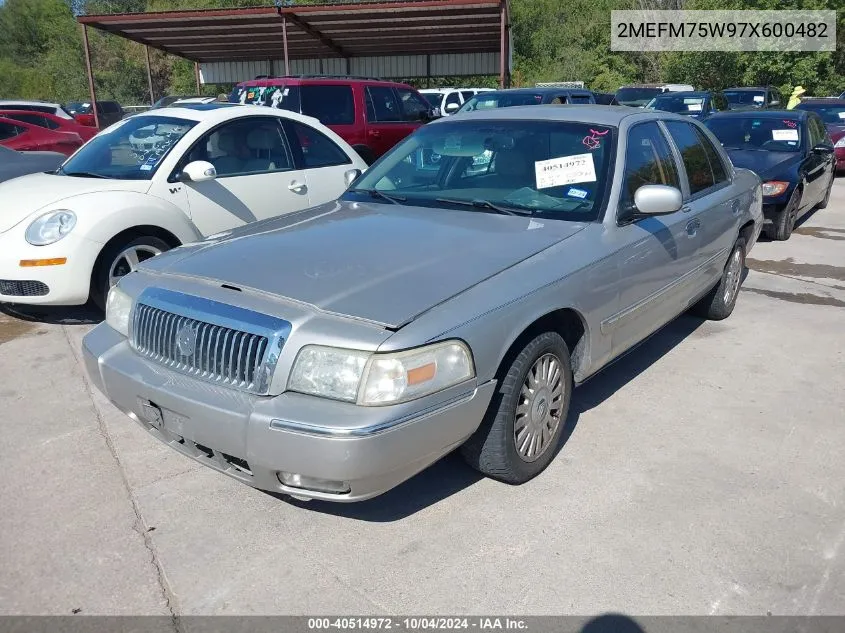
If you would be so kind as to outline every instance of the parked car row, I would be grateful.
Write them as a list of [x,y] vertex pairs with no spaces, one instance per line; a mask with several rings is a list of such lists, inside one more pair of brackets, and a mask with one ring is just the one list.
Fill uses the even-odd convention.
[[[764,229],[773,239],[787,239],[800,216],[829,202],[838,147],[826,125],[845,119],[834,99],[794,109],[700,111],[598,106],[592,92],[570,88],[540,88],[476,93],[453,115],[438,118],[423,97],[410,86],[366,78],[261,78],[237,85],[228,103],[181,100],[115,122],[57,167],[0,183],[0,197],[15,201],[0,218],[0,301],[71,306],[91,300],[105,308],[106,321],[85,336],[83,354],[91,382],[146,431],[186,455],[251,486],[304,498],[348,502],[379,496],[458,447],[470,466],[493,478],[518,485],[541,473],[556,455],[574,388],[685,310],[717,320],[729,317],[740,294],[745,258]],[[710,94],[666,89],[650,99],[710,108]]]

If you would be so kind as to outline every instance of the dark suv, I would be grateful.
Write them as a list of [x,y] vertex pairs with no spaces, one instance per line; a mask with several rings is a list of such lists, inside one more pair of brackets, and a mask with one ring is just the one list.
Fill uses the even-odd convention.
[[[103,129],[122,119],[125,113],[121,105],[117,101],[98,100],[96,104],[97,108],[97,118],[99,122],[100,129]],[[95,126],[95,119],[92,106],[90,102],[70,102],[65,107],[80,124],[90,126]]]
[[779,92],[776,88],[765,86],[760,86],[756,87],[737,87],[725,89],[723,93],[728,102],[729,109],[767,109],[771,108],[776,109],[784,108],[786,104],[782,103],[782,98]]
[[294,76],[288,77],[261,78],[237,84],[230,95],[229,102],[262,105],[286,109],[317,118],[349,143],[369,164],[434,116],[431,106],[416,90],[409,85],[368,78],[321,76]]

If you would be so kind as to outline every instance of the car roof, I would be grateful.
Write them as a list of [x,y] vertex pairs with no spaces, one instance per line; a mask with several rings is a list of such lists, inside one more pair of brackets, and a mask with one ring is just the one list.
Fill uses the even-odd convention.
[[672,98],[688,96],[702,97],[708,95],[713,94],[713,91],[674,91],[660,94],[655,97],[656,99],[665,98]]
[[317,77],[280,76],[278,77],[269,77],[242,81],[235,85],[240,86],[254,86],[258,87],[271,86],[284,83],[284,84],[293,86],[302,85],[343,85],[353,83],[375,84],[396,87],[414,88],[408,84],[375,78],[334,76],[327,76]]
[[61,104],[36,100],[22,100],[0,100],[0,106],[5,105],[12,105],[16,104],[23,105],[27,105],[46,106],[58,108]]
[[307,123],[312,126],[323,127],[318,119],[287,110],[255,105],[245,105],[222,102],[215,102],[206,104],[177,104],[151,110],[147,110],[131,116],[131,118],[156,117],[171,117],[200,122],[208,122],[214,124],[241,117],[258,115],[263,116],[273,115]]
[[799,105],[803,105],[807,104],[814,105],[845,105],[845,99],[841,98],[833,97],[820,97],[816,98],[802,99]]
[[8,107],[0,103],[0,112],[4,116],[9,114],[24,115],[30,115],[51,117],[55,119],[60,119],[66,121],[70,121],[70,119],[63,119],[52,113],[18,109],[14,107]]
[[809,112],[805,110],[771,110],[773,109],[765,110],[751,109],[749,110],[731,110],[714,113],[710,118],[769,118],[773,119],[782,118],[785,116],[794,116],[800,119],[809,117]]
[[571,92],[576,93],[591,94],[590,90],[579,88],[570,88],[538,87],[533,88],[517,88],[486,91],[483,93],[485,97],[489,97],[499,94],[549,94],[557,94]]
[[524,120],[573,122],[613,126],[617,126],[627,117],[638,117],[645,120],[668,119],[683,121],[689,121],[687,116],[667,112],[622,106],[617,106],[586,104],[569,104],[565,105],[535,105],[494,108],[463,112],[458,116],[448,117],[434,121],[428,125],[446,125],[472,119],[483,120]]
[[743,87],[736,87],[726,88],[725,91],[759,91],[763,90],[772,89],[772,87],[768,86],[745,86]]

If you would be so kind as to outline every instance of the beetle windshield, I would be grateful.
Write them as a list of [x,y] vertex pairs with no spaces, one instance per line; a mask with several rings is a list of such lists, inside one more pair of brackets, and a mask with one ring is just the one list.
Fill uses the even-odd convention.
[[195,121],[172,117],[156,116],[135,116],[120,121],[100,133],[84,146],[63,165],[60,173],[70,176],[141,180],[150,180],[162,160],[183,135],[195,125]]
[[601,212],[608,189],[608,180],[615,148],[614,128],[594,124],[554,121],[457,119],[452,122],[435,124],[421,128],[373,165],[346,194],[346,199],[369,200],[383,203],[525,215],[577,221],[594,221]]
[[797,118],[787,116],[774,118],[770,117],[728,116],[708,119],[705,124],[714,134],[723,146],[728,149],[759,149],[772,151],[793,152],[799,151],[801,144],[801,124]]

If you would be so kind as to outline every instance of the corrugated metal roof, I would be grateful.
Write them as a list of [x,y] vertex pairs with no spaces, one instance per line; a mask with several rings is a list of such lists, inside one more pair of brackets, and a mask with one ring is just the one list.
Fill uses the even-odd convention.
[[[501,44],[501,22],[506,0],[395,0],[387,2],[340,3],[283,7],[266,7],[79,16],[80,23],[198,62],[229,62],[283,59],[283,20],[287,26],[289,60],[306,60],[310,71],[314,58],[352,58],[377,57],[396,57],[385,66],[385,76],[425,76],[427,69],[420,69],[412,55],[438,55],[438,68],[454,70],[454,63],[465,63],[465,56],[441,59],[443,54],[480,53],[499,53]],[[472,74],[438,71],[432,69],[430,74]]]

